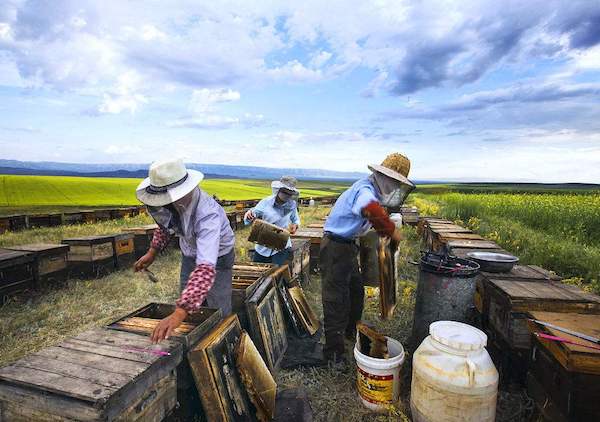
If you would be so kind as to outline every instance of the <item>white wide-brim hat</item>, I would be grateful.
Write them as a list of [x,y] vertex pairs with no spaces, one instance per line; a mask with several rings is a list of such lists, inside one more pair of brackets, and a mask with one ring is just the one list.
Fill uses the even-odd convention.
[[181,159],[166,159],[152,163],[149,170],[149,177],[143,180],[138,186],[136,190],[136,197],[143,203],[150,206],[163,206],[174,202],[182,198],[193,190],[205,178],[202,172],[186,169],[185,165]]

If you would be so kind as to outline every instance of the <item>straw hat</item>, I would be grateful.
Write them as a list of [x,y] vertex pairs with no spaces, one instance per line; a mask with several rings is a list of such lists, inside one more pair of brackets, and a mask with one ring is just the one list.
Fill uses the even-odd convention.
[[136,195],[139,200],[145,204],[151,206],[163,206],[174,202],[183,197],[193,190],[203,180],[204,176],[201,172],[193,170],[186,169],[185,165],[181,159],[167,159],[157,161],[151,164],[149,171],[149,177],[145,179],[138,186],[136,190]]
[[397,180],[402,183],[413,185],[407,178],[410,170],[410,160],[405,156],[399,153],[392,153],[385,158],[381,165],[373,164],[367,166],[371,171],[380,173],[393,179]]

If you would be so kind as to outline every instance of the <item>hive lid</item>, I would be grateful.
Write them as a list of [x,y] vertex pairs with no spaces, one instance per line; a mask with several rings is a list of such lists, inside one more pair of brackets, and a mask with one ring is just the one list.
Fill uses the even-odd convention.
[[487,337],[485,333],[478,329],[467,324],[454,321],[438,321],[431,324],[429,332],[433,339],[440,343],[459,350],[468,351],[478,350],[486,346],[487,342]]

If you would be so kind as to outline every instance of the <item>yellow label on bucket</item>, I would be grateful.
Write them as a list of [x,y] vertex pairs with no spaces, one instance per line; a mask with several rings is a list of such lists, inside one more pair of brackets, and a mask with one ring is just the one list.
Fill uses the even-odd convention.
[[375,404],[389,404],[393,402],[393,395],[394,379],[393,375],[373,375],[357,367],[357,388],[361,397],[368,402]]

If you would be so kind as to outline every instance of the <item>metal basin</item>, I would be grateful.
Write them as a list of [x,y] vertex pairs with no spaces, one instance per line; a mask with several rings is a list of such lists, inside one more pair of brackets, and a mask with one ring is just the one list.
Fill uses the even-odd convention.
[[471,252],[467,253],[467,257],[477,262],[481,266],[481,271],[497,273],[510,272],[515,264],[519,261],[518,257],[512,255],[492,252],[485,252]]

